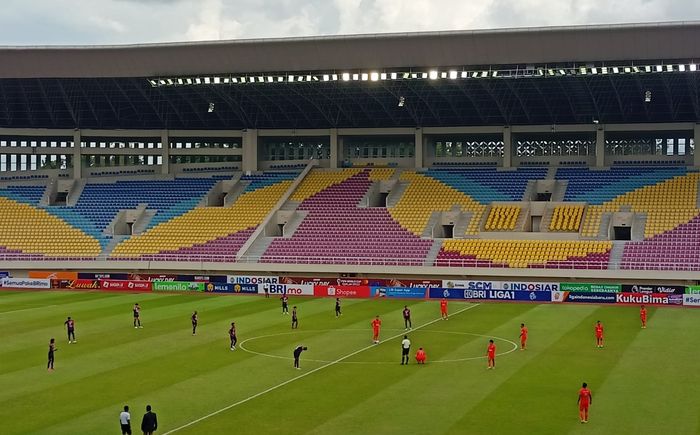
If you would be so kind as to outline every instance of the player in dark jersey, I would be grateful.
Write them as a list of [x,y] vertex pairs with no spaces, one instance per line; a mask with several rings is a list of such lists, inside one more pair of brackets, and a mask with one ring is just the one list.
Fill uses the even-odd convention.
[[58,350],[57,349],[55,345],[55,340],[56,339],[52,338],[50,340],[48,352],[48,357],[47,370],[49,371],[53,371],[54,369],[54,352]]
[[298,327],[297,306],[294,306],[292,312],[292,329],[297,329]]
[[73,319],[72,320],[70,316],[66,318],[68,319],[64,322],[64,324],[67,328],[68,340],[69,344],[77,342],[75,338],[75,323]]
[[341,309],[341,303],[339,298],[336,298],[335,305],[335,315],[337,319],[341,314],[342,316]]
[[288,305],[288,298],[286,294],[284,294],[280,299],[282,303],[282,314],[289,314]]
[[230,344],[230,350],[232,351],[236,349],[236,345],[237,341],[236,332],[235,322],[231,322],[231,327],[229,330]]
[[308,350],[308,348],[302,345],[300,345],[295,348],[293,352],[294,358],[294,368],[299,369],[300,369],[299,363],[299,359],[302,352]]
[[405,330],[412,329],[411,314],[410,309],[406,306],[404,306],[403,313],[402,311],[405,325]]
[[198,323],[198,314],[195,310],[191,316],[192,328],[192,335],[196,335],[196,330]]
[[134,328],[142,328],[141,322],[140,319],[140,309],[141,309],[138,303],[135,303],[133,310],[134,324]]

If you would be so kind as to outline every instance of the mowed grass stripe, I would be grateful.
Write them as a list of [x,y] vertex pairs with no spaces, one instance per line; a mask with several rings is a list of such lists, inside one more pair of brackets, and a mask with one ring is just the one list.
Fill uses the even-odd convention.
[[[186,423],[200,417],[220,405],[221,398],[225,397],[227,401],[236,398],[243,399],[289,379],[291,374],[295,375],[299,373],[291,367],[291,362],[281,362],[264,357],[255,356],[239,351],[231,352],[216,344],[214,348],[210,347],[208,351],[211,358],[216,360],[220,358],[233,361],[230,365],[215,367],[206,360],[198,359],[202,363],[196,376],[186,376],[179,382],[172,382],[159,389],[153,387],[151,391],[140,391],[138,396],[123,395],[124,403],[137,404],[153,403],[168,419],[161,422],[162,427],[172,427],[178,422]],[[88,428],[94,431],[104,427],[106,421],[113,417],[115,407],[120,409],[121,403],[117,402],[70,419],[51,428],[47,433],[72,433],[75,427]],[[360,315],[364,320],[348,325],[353,328],[366,324],[369,332],[368,318],[369,313],[397,310],[397,304],[375,304],[371,301],[353,302],[351,311]],[[323,311],[324,323],[318,325],[338,326],[338,322],[344,325],[347,318],[338,320],[328,308],[329,300],[307,299],[297,304],[307,313],[312,309],[307,304]],[[289,316],[282,316],[276,309],[280,307],[278,302],[273,302],[275,310],[273,316],[277,331],[289,332]],[[160,368],[162,371],[179,370],[178,366],[170,367],[170,358],[164,358]],[[239,336],[243,339],[248,333],[257,335],[258,329],[245,329],[239,329]],[[269,325],[270,310],[266,310],[260,317]],[[286,345],[286,353],[290,353],[295,341],[288,341]],[[242,318],[239,325],[248,325],[252,322]],[[312,369],[312,364],[305,364],[305,370]],[[265,301],[268,307],[271,301]]]
[[[466,427],[474,434],[496,433],[511,434],[521,433],[556,434],[569,431],[573,424],[578,424],[577,392],[584,380],[592,385],[600,385],[639,331],[639,328],[624,328],[626,320],[619,317],[619,310],[613,307],[583,307],[548,305],[542,310],[555,312],[552,325],[557,328],[564,322],[568,323],[565,333],[559,334],[560,338],[516,370],[507,369],[509,379],[495,388],[458,421],[448,433],[461,433]],[[606,349],[597,349],[595,345],[593,324],[600,319],[606,327]],[[572,315],[573,310],[589,314],[584,317]],[[539,336],[536,329],[531,329],[532,338]],[[549,337],[555,336],[551,329],[545,332]],[[529,406],[533,398],[537,402]]]
[[[384,366],[376,367],[371,365],[349,364],[323,365],[319,367],[328,369],[312,373],[303,379],[276,389],[274,393],[261,396],[177,432],[186,434],[207,433],[219,433],[226,430],[227,422],[236,421],[236,432],[246,434],[251,433],[305,433],[345,409],[358,395],[379,387],[385,383],[395,382],[401,376],[396,356],[399,351],[397,345],[399,338],[405,333],[401,331],[383,331],[384,338],[398,336],[377,346],[371,346],[371,330],[366,322],[373,317],[374,312],[384,306],[391,307],[388,325],[384,322],[383,329],[387,326],[404,325],[393,317],[404,306],[400,301],[383,300],[365,303],[365,322],[367,330],[366,336],[360,338],[364,343],[354,349],[349,342],[339,348],[338,358],[343,358],[356,349],[362,350],[356,355],[345,358],[349,361],[355,361],[362,355],[369,355],[375,352],[387,352],[392,355],[386,357],[396,360],[395,370],[388,370]],[[439,322],[435,302],[422,302],[414,305],[414,312],[433,312],[433,316],[426,322],[433,322],[430,327]],[[461,316],[478,311],[481,306],[470,304],[454,304],[453,311],[468,309]],[[306,370],[317,367],[305,361],[303,357],[312,358],[314,349],[310,349],[309,354],[302,357],[302,366]],[[338,335],[346,332],[327,333],[329,339],[343,344]],[[279,367],[280,362],[268,359],[266,365]],[[417,327],[425,324],[416,322],[412,335],[421,331]],[[282,370],[291,366],[291,362],[286,362]],[[268,418],[273,409],[275,418]],[[349,428],[344,428],[341,433],[348,433]],[[358,325],[348,325],[352,329]]]
[[[650,309],[649,328],[640,331],[618,360],[603,383],[591,385],[594,401],[591,407],[589,424],[583,428],[576,426],[570,433],[588,433],[597,434],[610,433],[659,434],[663,433],[684,434],[698,434],[698,414],[695,410],[700,397],[700,374],[696,368],[680,363],[684,361],[696,361],[700,344],[700,336],[688,332],[697,330],[700,319],[700,311],[692,309],[660,308]],[[625,321],[625,328],[640,329],[638,306],[620,309]]]
[[[514,353],[496,358],[498,367],[495,371],[486,371],[486,358],[457,363],[433,364],[423,367],[415,365],[409,368],[391,366],[390,371],[408,369],[396,384],[371,389],[374,393],[309,433],[316,434],[331,433],[369,433],[375,431],[382,433],[426,433],[437,434],[445,432],[473,406],[478,403],[492,390],[508,380],[509,372],[520,366],[531,356],[543,351],[550,337],[545,336],[534,340],[536,344],[531,351]],[[476,337],[477,356],[485,355],[488,336],[497,336],[517,341],[520,318],[531,324],[543,315],[538,306],[514,304],[484,304],[478,309],[465,314],[466,321],[454,322],[442,322],[436,325],[451,332],[466,331],[483,334],[487,337]],[[381,404],[381,418],[372,420],[362,417],[376,412],[377,404]],[[444,358],[455,358],[462,355],[459,349],[446,353]],[[463,428],[462,433],[471,433],[469,428]],[[344,432],[348,425],[352,430]],[[545,324],[552,319],[544,319]]]

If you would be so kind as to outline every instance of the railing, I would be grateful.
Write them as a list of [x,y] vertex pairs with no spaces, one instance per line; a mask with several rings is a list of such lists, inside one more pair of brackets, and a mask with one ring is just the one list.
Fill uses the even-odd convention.
[[[103,255],[92,257],[76,256],[54,257],[40,255],[7,253],[0,255],[0,261],[53,261],[60,262],[108,261],[117,263],[130,262],[178,262],[191,263],[195,262],[285,264],[349,265],[366,266],[409,266],[413,267],[424,266],[424,258],[374,258],[352,257],[268,256],[243,256],[236,260],[236,255],[192,254],[170,254],[146,255],[139,257],[112,257]],[[596,270],[612,270],[616,269],[627,270],[680,271],[700,271],[700,261],[679,263],[639,262],[624,261],[617,263],[594,261],[568,261],[529,265],[528,269]],[[483,268],[495,269],[517,269],[483,260],[459,259],[438,259],[433,266],[438,267]]]

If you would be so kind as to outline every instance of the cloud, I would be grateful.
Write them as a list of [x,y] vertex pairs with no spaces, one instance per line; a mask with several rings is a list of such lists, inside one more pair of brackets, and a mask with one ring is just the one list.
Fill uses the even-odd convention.
[[598,0],[484,0],[476,1],[452,0],[111,0],[3,0],[3,12],[0,16],[0,44],[11,45],[64,44],[121,44],[251,38],[443,30],[638,22],[700,19],[700,2],[693,0],[621,0],[602,2]]

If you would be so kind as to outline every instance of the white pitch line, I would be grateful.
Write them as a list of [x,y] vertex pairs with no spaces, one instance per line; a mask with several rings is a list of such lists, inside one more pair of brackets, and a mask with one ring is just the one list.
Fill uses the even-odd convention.
[[[197,419],[163,433],[163,435],[168,435],[176,432],[191,426],[228,410],[271,392],[289,384],[326,368],[337,364],[362,352],[375,347],[376,345],[372,344],[344,356],[314,369],[257,393],[246,398],[226,406]],[[437,318],[422,325],[416,327],[413,331],[426,327],[443,319]],[[466,307],[454,313],[453,316],[481,305],[477,302],[476,304]],[[385,340],[382,342],[390,341],[407,333],[404,331]]]
[[0,315],[18,312],[20,312],[37,309],[44,308],[54,307],[58,305],[53,304],[55,305],[41,306],[35,307],[22,309],[6,311],[0,312]]

